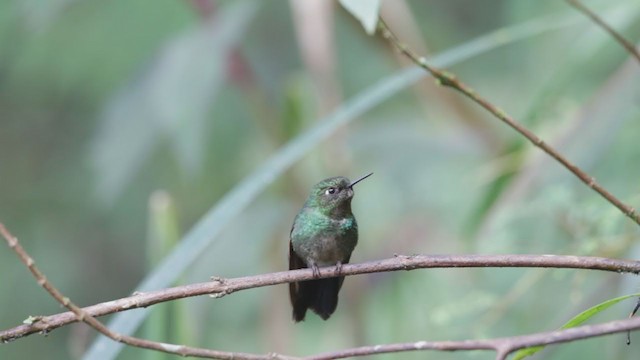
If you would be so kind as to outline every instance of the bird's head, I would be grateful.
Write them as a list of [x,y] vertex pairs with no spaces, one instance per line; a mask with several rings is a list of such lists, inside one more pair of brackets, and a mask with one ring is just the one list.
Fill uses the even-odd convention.
[[359,182],[372,175],[371,173],[352,182],[347,177],[334,177],[325,179],[316,184],[312,189],[308,199],[306,205],[316,207],[326,214],[333,217],[343,217],[351,212],[351,200],[354,194],[353,186]]

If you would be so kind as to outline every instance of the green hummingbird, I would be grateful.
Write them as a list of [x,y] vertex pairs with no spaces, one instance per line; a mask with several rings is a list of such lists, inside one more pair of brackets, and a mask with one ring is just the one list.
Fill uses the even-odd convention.
[[[340,274],[341,265],[349,262],[352,253],[357,243],[358,233],[357,223],[351,209],[351,201],[354,195],[353,186],[373,174],[373,172],[352,182],[347,177],[334,177],[323,180],[313,187],[304,205],[295,218],[290,234],[289,269],[311,268],[315,277],[319,276],[319,267],[337,266],[336,274]],[[293,307],[293,318],[295,322],[304,320],[307,309],[311,309],[323,319],[327,320],[336,308],[338,300],[338,293],[344,280],[344,276],[338,277],[295,282],[289,284],[290,299]]]

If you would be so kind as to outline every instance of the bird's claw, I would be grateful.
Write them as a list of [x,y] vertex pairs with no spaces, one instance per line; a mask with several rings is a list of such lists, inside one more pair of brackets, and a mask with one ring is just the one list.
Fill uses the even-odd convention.
[[315,278],[319,278],[320,277],[320,273],[319,268],[316,264],[312,264],[311,268],[313,273],[313,277]]

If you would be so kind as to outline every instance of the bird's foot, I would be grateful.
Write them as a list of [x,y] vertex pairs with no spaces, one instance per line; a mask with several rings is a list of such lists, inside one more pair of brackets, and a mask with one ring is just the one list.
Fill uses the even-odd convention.
[[312,265],[311,263],[311,268],[313,273],[313,277],[315,278],[319,278],[320,277],[320,273],[319,268],[314,262]]
[[336,277],[337,276],[341,275],[342,269],[342,264],[339,260],[336,264],[335,273]]

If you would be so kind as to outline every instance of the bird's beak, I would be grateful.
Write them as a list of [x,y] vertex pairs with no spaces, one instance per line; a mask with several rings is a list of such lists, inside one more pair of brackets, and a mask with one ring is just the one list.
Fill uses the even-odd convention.
[[351,183],[349,186],[350,189],[352,189],[354,185],[355,185],[361,181],[373,175],[373,172],[370,173],[352,182]]

